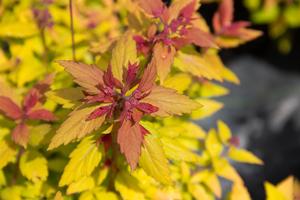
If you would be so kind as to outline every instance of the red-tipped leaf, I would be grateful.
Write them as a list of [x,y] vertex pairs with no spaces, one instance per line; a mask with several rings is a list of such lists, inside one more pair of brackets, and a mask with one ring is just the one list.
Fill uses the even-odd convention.
[[28,113],[28,118],[32,120],[40,120],[49,122],[51,121],[55,121],[56,118],[54,114],[51,112],[45,109],[36,109],[38,110],[34,110]]
[[18,105],[15,103],[9,98],[4,96],[0,96],[0,113],[3,113],[5,116],[14,120],[20,119],[22,115],[22,112]]

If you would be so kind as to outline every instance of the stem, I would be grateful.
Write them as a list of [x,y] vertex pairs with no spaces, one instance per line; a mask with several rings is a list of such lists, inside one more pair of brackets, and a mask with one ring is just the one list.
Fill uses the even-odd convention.
[[[112,133],[112,156],[111,161],[112,159],[111,168],[110,179],[108,187],[108,190],[113,191],[115,191],[114,185],[115,181],[118,171],[119,171],[117,162],[118,158],[120,155],[119,147],[117,141],[117,128],[113,128]],[[118,123],[117,125],[114,127],[118,127]]]
[[15,185],[19,176],[20,172],[19,169],[19,165],[20,159],[25,150],[24,149],[22,146],[19,150],[18,154],[17,155],[17,160],[14,171],[15,171],[12,178],[11,183],[11,185]]
[[76,61],[75,43],[74,32],[73,14],[73,9],[72,0],[69,0],[69,4],[70,18],[70,27],[72,42],[72,49],[73,61]]
[[40,34],[41,38],[44,51],[43,54],[43,59],[45,64],[48,64],[48,53],[49,53],[46,41],[45,30],[46,29],[42,28],[40,30]]

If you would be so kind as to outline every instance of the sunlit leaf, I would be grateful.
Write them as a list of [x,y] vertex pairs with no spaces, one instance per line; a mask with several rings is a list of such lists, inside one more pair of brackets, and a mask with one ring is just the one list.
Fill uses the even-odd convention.
[[97,107],[93,106],[91,107],[79,108],[75,110],[69,114],[69,118],[64,121],[60,127],[56,132],[55,136],[52,139],[50,144],[48,148],[51,149],[55,148],[63,144],[65,145],[69,143],[74,140],[82,138],[87,135],[101,126],[104,120],[104,117],[100,117],[96,119],[87,121],[87,119],[88,115]]
[[175,90],[158,86],[153,88],[150,94],[145,98],[142,101],[146,102],[158,107],[160,109],[156,112],[152,114],[159,116],[166,116],[173,115],[175,114],[180,115],[184,113],[190,113],[191,111],[201,107],[201,105],[194,101],[190,99],[186,96],[178,94]]
[[141,167],[145,170],[146,173],[154,178],[158,181],[165,184],[169,184],[171,181],[169,175],[170,173],[168,165],[168,161],[165,156],[162,147],[162,145],[159,139],[154,135],[150,134],[145,137],[139,163]]
[[132,34],[128,32],[129,33],[124,34],[118,41],[112,52],[112,58],[111,62],[112,68],[112,72],[115,78],[122,82],[123,68],[127,68],[129,62],[133,64],[134,63],[136,62],[137,55],[136,44],[132,37]]
[[24,176],[28,179],[34,182],[38,182],[40,180],[44,181],[46,180],[48,176],[48,172],[47,161],[45,157],[43,157],[43,155],[36,151],[27,151],[21,156],[20,163],[20,170],[23,176]]
[[259,164],[259,165],[263,164],[263,161],[257,157],[252,153],[248,151],[243,149],[239,149],[232,146],[229,149],[228,154],[229,158],[238,162],[248,163],[253,164]]
[[86,137],[86,138],[82,140],[78,146],[74,149],[70,155],[70,160],[66,166],[59,182],[60,187],[61,186],[68,185],[74,182],[78,181],[84,177],[87,176],[91,175],[91,174],[98,165],[102,158],[102,148],[96,144],[94,140],[90,137]]

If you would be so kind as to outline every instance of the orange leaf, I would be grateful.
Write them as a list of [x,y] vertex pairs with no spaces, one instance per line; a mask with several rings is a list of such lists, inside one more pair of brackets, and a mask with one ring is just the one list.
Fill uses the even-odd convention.
[[171,66],[173,62],[176,51],[174,47],[165,45],[162,43],[158,43],[154,46],[153,53],[153,59],[157,69],[157,73],[159,77],[161,82],[163,82],[169,73],[171,69]]
[[142,132],[141,134],[140,128],[141,128],[139,124],[137,123],[132,126],[131,127],[131,122],[127,120],[125,120],[122,125],[120,129],[118,130],[118,134],[117,141],[120,146],[121,151],[124,155],[132,170],[134,170],[137,166],[141,152],[141,147],[143,139]]
[[103,72],[94,65],[89,65],[82,63],[71,61],[58,61],[58,63],[64,67],[67,72],[71,74],[74,78],[76,83],[83,87],[86,91],[92,94],[97,94],[98,90],[96,86],[100,84],[103,84],[102,81]]

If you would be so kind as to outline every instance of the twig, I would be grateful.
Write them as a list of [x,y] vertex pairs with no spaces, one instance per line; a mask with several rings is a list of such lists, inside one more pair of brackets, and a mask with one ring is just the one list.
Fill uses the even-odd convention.
[[76,61],[75,43],[74,32],[73,14],[73,9],[72,0],[69,0],[69,4],[70,18],[70,27],[72,42],[72,50],[73,60]]

